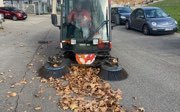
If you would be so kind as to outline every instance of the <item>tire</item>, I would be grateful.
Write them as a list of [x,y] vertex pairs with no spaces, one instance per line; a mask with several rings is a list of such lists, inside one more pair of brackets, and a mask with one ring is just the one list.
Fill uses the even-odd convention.
[[14,16],[11,18],[15,21],[17,21],[17,17],[15,16]]
[[150,35],[150,31],[148,26],[146,25],[144,25],[142,31],[143,29],[143,34],[146,35]]
[[120,18],[118,14],[116,14],[115,17],[115,23],[116,25],[120,25]]
[[126,29],[129,29],[127,30],[131,29],[131,27],[129,21],[126,21],[125,25]]

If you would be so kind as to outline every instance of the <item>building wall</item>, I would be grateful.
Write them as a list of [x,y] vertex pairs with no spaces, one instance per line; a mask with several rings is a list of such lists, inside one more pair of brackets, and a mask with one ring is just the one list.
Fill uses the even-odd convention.
[[0,7],[4,6],[3,5],[3,0],[0,0]]

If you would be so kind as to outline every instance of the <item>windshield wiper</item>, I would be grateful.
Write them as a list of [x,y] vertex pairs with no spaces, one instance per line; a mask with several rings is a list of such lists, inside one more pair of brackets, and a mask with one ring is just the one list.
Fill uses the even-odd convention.
[[92,38],[100,29],[104,27],[104,25],[108,24],[109,20],[105,20],[105,22],[104,20],[96,30],[95,28],[95,31],[91,34],[90,35],[86,40],[88,40],[92,39]]

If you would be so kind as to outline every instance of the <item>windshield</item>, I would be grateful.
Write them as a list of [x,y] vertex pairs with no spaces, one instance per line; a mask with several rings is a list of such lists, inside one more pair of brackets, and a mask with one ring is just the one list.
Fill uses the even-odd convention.
[[118,8],[119,13],[131,13],[132,9],[131,11],[131,8],[125,7],[122,7]]
[[152,9],[150,10],[145,10],[146,17],[149,18],[159,18],[168,17],[168,16],[163,10],[159,9]]
[[[94,38],[100,38],[103,40],[108,40],[108,25],[109,23],[104,21],[110,20],[109,19],[109,13],[108,0],[64,0],[63,15],[63,24],[62,31],[63,29],[62,36],[63,34],[63,39],[73,39],[71,38],[78,39],[88,39],[89,37]],[[107,24],[102,24],[105,23]]]
[[8,7],[7,9],[10,11],[18,11],[20,10],[14,7]]

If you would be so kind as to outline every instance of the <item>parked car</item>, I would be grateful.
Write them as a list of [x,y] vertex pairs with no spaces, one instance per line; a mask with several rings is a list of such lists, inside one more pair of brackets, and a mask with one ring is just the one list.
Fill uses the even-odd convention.
[[113,7],[111,10],[111,18],[112,22],[116,24],[117,25],[121,24],[125,24],[127,17],[128,19],[130,15],[132,11],[133,10],[129,7],[125,7],[127,6],[123,7]]
[[157,34],[174,33],[176,30],[177,32],[177,21],[164,12],[163,10],[157,7],[141,7],[143,8],[138,8],[133,11],[129,18],[126,22],[126,28],[129,29],[134,29],[142,31],[145,35],[153,34]]
[[0,7],[0,14],[1,12],[4,16],[4,18],[8,19],[12,19],[16,21],[17,20],[25,20],[27,18],[27,14],[25,12],[14,7]]

